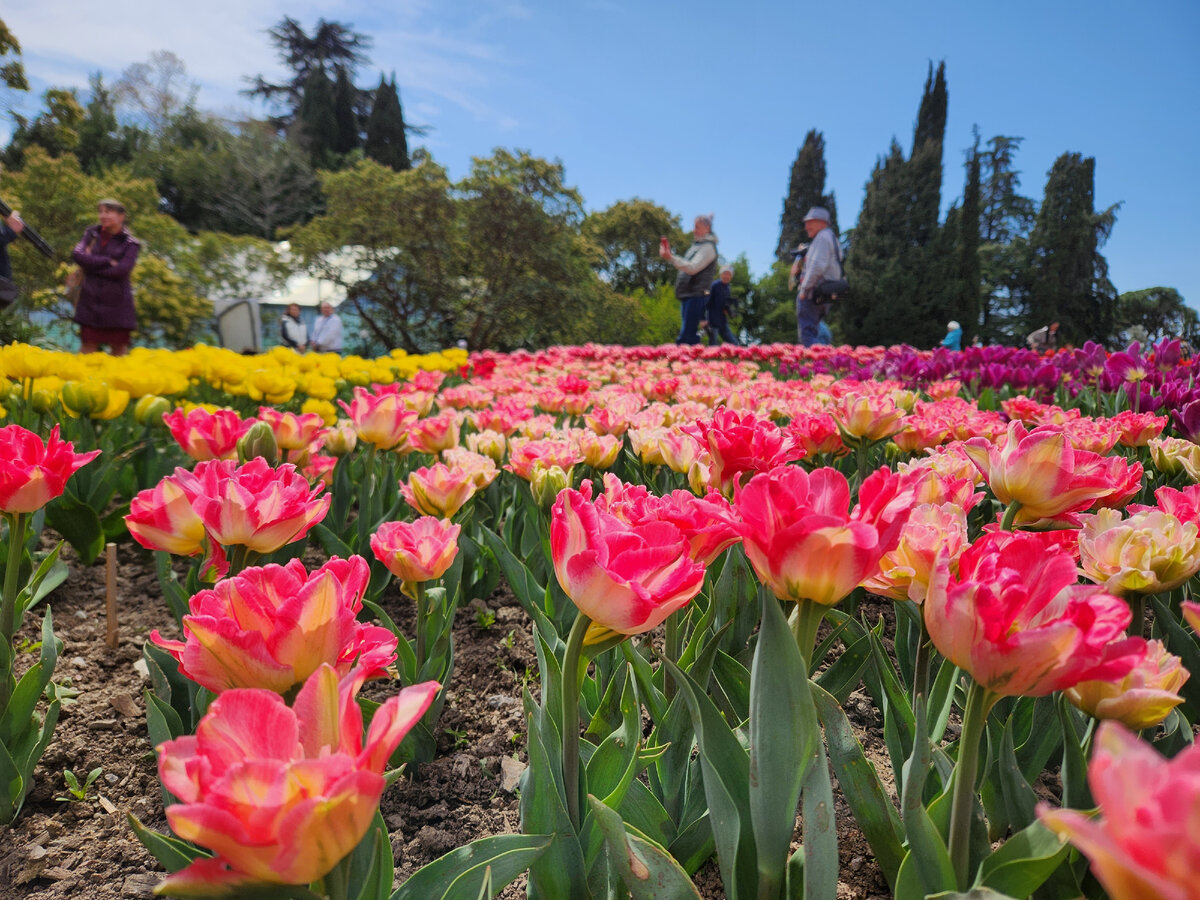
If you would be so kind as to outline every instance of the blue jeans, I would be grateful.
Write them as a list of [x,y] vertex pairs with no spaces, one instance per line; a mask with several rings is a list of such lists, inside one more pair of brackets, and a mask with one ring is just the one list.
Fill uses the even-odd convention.
[[796,311],[798,326],[798,336],[801,344],[805,346],[813,346],[819,342],[819,326],[826,314],[829,304],[816,304],[810,299],[802,299],[797,295],[796,304]]
[[700,344],[700,337],[698,331],[700,322],[704,317],[708,299],[706,295],[683,298],[681,302],[682,328],[675,342],[681,344]]

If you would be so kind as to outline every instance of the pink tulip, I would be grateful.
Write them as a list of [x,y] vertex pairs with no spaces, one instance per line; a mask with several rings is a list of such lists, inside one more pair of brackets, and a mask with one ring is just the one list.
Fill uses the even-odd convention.
[[1097,587],[1078,585],[1074,560],[1065,552],[1054,552],[1045,540],[1023,533],[985,534],[960,556],[957,577],[951,574],[948,556],[942,555],[935,567],[924,606],[926,627],[937,650],[973,677],[986,690],[1002,696],[1042,696],[1083,681],[1120,678],[1127,674],[1144,652],[1142,638],[1123,638],[1132,613],[1124,602]]
[[377,392],[373,393],[361,387],[354,387],[352,402],[338,401],[354,425],[359,440],[373,445],[379,450],[394,450],[405,444],[411,427],[419,419],[419,413],[409,408],[396,386],[377,386]]
[[568,473],[575,465],[583,460],[583,455],[574,442],[562,440],[532,440],[522,441],[513,438],[510,442],[509,463],[503,467],[527,481],[531,481],[537,468],[546,469],[556,466]]
[[[641,485],[630,485],[608,472],[603,479],[605,491],[596,501],[597,509],[616,516],[630,525],[640,525],[655,521],[667,522],[678,528],[688,543],[690,556],[707,567],[722,552],[741,538],[730,503],[714,491],[701,498],[680,489],[660,498]],[[585,497],[591,498],[591,482],[585,482],[581,489]]]
[[888,437],[901,430],[906,411],[899,407],[891,397],[882,395],[867,395],[850,393],[837,400],[830,411],[833,418],[845,436],[856,441],[871,443]]
[[164,477],[154,488],[141,491],[130,501],[130,513],[125,516],[125,521],[132,537],[145,548],[153,550],[162,550],[175,555],[189,556],[201,553],[204,549],[206,533],[203,521],[192,506],[193,493],[188,490],[193,483],[191,479],[181,479],[180,474],[187,471],[179,467],[175,474]]
[[280,450],[301,452],[311,449],[316,441],[320,438],[325,427],[323,418],[317,413],[298,414],[279,410],[263,405],[259,410],[258,418],[270,427]]
[[1078,683],[1064,692],[1070,702],[1095,718],[1116,720],[1133,730],[1142,730],[1157,725],[1165,719],[1172,709],[1183,702],[1178,690],[1188,681],[1190,673],[1183,667],[1180,658],[1169,653],[1160,641],[1150,641],[1146,645],[1144,654],[1132,670],[1122,678],[1114,681],[1087,681]]
[[197,407],[185,413],[181,407],[163,415],[163,419],[173,436],[188,456],[197,461],[204,461],[216,459],[234,459],[237,455],[237,442],[257,420],[253,419],[243,420],[234,410],[224,409],[210,412],[202,407]]
[[1045,803],[1038,805],[1038,816],[1049,828],[1075,845],[1090,861],[1092,871],[1113,900],[1193,900],[1197,895],[1196,873],[1200,870],[1200,841],[1196,827],[1197,810],[1200,806],[1200,744],[1190,744],[1172,759],[1166,759],[1151,746],[1115,723],[1103,723],[1097,731],[1095,752],[1088,768],[1088,781],[1101,813],[1099,819],[1071,809],[1050,809]]
[[1018,421],[1009,424],[1006,438],[995,444],[982,437],[966,441],[965,449],[982,473],[997,498],[1002,504],[1020,503],[1015,522],[1031,522],[1086,510],[1107,498],[1128,499],[1130,486],[1135,489],[1142,476],[1141,464],[1131,464],[1119,457],[1103,457],[1087,451],[1074,449],[1061,429],[1042,427],[1028,433]]
[[758,418],[752,413],[741,414],[723,407],[714,410],[710,421],[700,420],[688,430],[697,437],[711,455],[710,475],[720,486],[723,493],[730,496],[736,484],[743,483],[756,472],[764,472],[804,457],[804,450],[784,431],[770,421]]
[[452,564],[458,552],[457,542],[461,526],[433,516],[424,516],[411,523],[395,521],[383,523],[370,539],[370,544],[375,556],[405,585],[430,581],[442,576]]
[[184,641],[166,640],[155,630],[150,638],[179,661],[181,672],[192,681],[217,693],[233,688],[264,688],[283,695],[303,682],[321,665],[332,665],[342,677],[355,665],[369,678],[381,677],[396,658],[397,638],[386,628],[357,622],[370,575],[366,560],[358,556],[347,559],[334,558],[309,575],[301,561],[249,568],[194,595],[189,602],[190,614],[183,617]]
[[414,423],[409,434],[409,441],[414,449],[430,455],[434,455],[458,445],[460,432],[460,417],[457,412],[450,410],[433,417],[421,419]]
[[632,635],[649,631],[696,596],[704,582],[704,566],[690,558],[688,541],[676,526],[659,520],[633,525],[599,509],[581,491],[563,489],[553,506],[550,529],[551,556],[559,584],[584,615],[596,623],[615,632]]
[[7,513],[32,513],[63,493],[66,483],[75,472],[100,454],[99,450],[76,454],[72,443],[62,441],[59,436],[59,426],[54,425],[47,440],[18,425],[10,425],[0,428],[0,511]]
[[1184,583],[1200,570],[1200,529],[1195,522],[1182,522],[1175,516],[1157,509],[1151,509],[1123,518],[1117,510],[1101,509],[1096,514],[1080,516],[1079,549],[1080,561],[1085,577],[1119,596],[1156,593],[1170,590]]
[[160,777],[165,788],[181,801],[166,808],[166,815],[174,834],[213,850],[217,856],[199,860],[169,877],[157,890],[175,896],[211,897],[269,884],[307,885],[327,873],[360,843],[375,816],[385,784],[383,772],[390,755],[431,704],[440,687],[435,681],[408,687],[375,711],[364,744],[362,715],[355,698],[363,680],[360,673],[339,681],[333,667],[323,665],[306,681],[290,710],[278,693],[256,689],[231,690],[215,698],[194,734],[166,742],[158,748]]
[[448,466],[439,462],[430,467],[423,467],[411,473],[407,482],[400,482],[400,489],[406,501],[416,510],[424,515],[451,518],[474,494],[477,490],[472,472]]
[[948,503],[943,505],[919,504],[913,508],[902,528],[897,546],[882,556],[877,572],[862,583],[869,592],[896,600],[911,600],[919,605],[924,602],[938,553],[942,552],[950,559],[952,568],[967,544],[967,528],[966,515],[960,507]]
[[783,466],[755,476],[735,494],[734,505],[742,520],[743,548],[757,575],[781,600],[809,601],[828,606],[838,603],[876,569],[883,551],[876,525],[850,519],[850,491],[845,477],[832,468],[820,468],[809,474],[801,468]]

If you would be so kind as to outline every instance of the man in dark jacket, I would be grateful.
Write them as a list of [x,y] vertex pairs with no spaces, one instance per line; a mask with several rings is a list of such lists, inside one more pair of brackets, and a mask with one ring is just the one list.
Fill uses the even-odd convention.
[[698,332],[699,325],[704,316],[709,288],[717,267],[717,238],[712,232],[712,215],[697,216],[694,221],[693,244],[682,258],[672,252],[666,237],[662,237],[660,243],[660,256],[671,263],[679,271],[675,287],[676,298],[681,302],[682,327],[676,342],[682,344],[697,344],[701,341]]
[[114,356],[124,356],[128,351],[132,331],[136,329],[137,322],[130,277],[137,260],[141,245],[125,226],[126,210],[123,204],[114,199],[103,199],[98,205],[98,224],[90,226],[72,252],[72,258],[85,273],[73,320],[80,325],[81,353],[96,353],[106,344]]
[[731,332],[726,315],[732,304],[732,298],[730,287],[733,275],[732,266],[726,265],[721,268],[719,278],[711,284],[707,309],[706,329],[709,336],[710,345],[718,344],[723,341],[737,345],[741,344]]
[[16,299],[17,291],[16,285],[12,281],[12,269],[6,245],[15,241],[20,233],[24,228],[24,223],[15,211],[0,223],[0,308],[7,306]]

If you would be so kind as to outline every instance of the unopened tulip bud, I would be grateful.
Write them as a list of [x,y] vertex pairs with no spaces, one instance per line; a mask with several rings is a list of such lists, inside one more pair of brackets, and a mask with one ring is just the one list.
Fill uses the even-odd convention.
[[104,409],[108,402],[108,394],[107,387],[102,383],[94,383],[70,381],[63,384],[60,392],[63,404],[69,411],[77,415],[88,415],[98,409]]
[[547,468],[539,467],[535,468],[530,484],[534,499],[542,510],[549,512],[559,493],[570,485],[570,478],[567,472],[557,465],[553,465]]
[[51,411],[54,407],[57,398],[54,392],[43,388],[33,390],[30,399],[30,405],[33,410],[38,413],[46,413]]
[[255,423],[237,442],[239,460],[244,463],[261,456],[271,467],[277,465],[279,456],[278,446],[273,432],[268,424],[260,421]]
[[136,402],[134,412],[135,419],[139,425],[158,425],[163,424],[163,416],[171,410],[171,404],[166,398],[151,394],[142,397]]
[[323,449],[330,454],[340,458],[348,455],[355,449],[357,441],[357,434],[351,423],[344,421],[326,431],[324,438]]

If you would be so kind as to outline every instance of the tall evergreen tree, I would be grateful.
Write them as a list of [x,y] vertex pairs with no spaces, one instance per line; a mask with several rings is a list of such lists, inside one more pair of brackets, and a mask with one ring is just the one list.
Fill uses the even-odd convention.
[[336,153],[345,155],[360,145],[360,138],[357,115],[355,111],[356,99],[358,92],[351,82],[345,67],[338,69],[333,89],[334,116],[336,123],[336,132],[333,148]]
[[404,171],[411,168],[406,136],[406,128],[394,76],[390,83],[383,77],[375,93],[374,103],[368,120],[364,151],[366,156],[397,171]]
[[969,329],[966,336],[971,337],[978,333],[982,278],[980,254],[981,164],[978,134],[966,161],[967,179],[964,191],[957,254],[957,268],[960,311],[957,319]]
[[776,254],[779,259],[791,261],[790,252],[801,242],[807,240],[802,219],[809,208],[816,206],[823,206],[830,210],[832,227],[836,228],[836,203],[833,195],[824,193],[826,177],[825,144],[822,134],[814,129],[808,132],[792,166],[787,195],[784,200],[781,218],[781,232]]
[[293,130],[299,141],[308,151],[314,167],[328,167],[332,164],[338,136],[338,125],[334,101],[334,89],[323,67],[319,66],[311,70],[305,83]]
[[863,344],[888,344],[903,340],[926,347],[940,338],[952,309],[946,280],[954,269],[946,266],[944,256],[953,249],[952,235],[942,233],[938,226],[942,172],[942,150],[948,102],[944,63],[939,64],[935,75],[931,65],[918,111],[913,148],[907,161],[895,139],[886,159],[878,160],[868,183],[863,205],[852,239],[846,266],[853,296],[839,301],[833,313],[847,342]]
[[1044,196],[1030,239],[1031,260],[1029,305],[1026,311],[1026,325],[1031,329],[1058,320],[1060,342],[1077,344],[1089,339],[1106,344],[1113,336],[1116,313],[1115,291],[1107,275],[1107,262],[1098,250],[1111,233],[1119,203],[1097,214],[1094,207],[1094,158],[1068,152],[1057,158],[1049,173]]
[[311,35],[293,18],[286,16],[267,32],[281,62],[292,73],[289,79],[281,83],[269,83],[260,74],[249,80],[252,85],[242,92],[248,96],[260,97],[282,111],[271,120],[280,130],[287,129],[298,114],[307,82],[312,71],[319,68],[336,75],[344,71],[351,82],[356,69],[368,60],[365,51],[371,47],[371,38],[353,30],[351,26],[319,19]]
[[147,142],[147,134],[132,126],[121,126],[118,122],[113,91],[104,84],[102,74],[96,71],[89,79],[91,94],[78,129],[79,141],[75,149],[81,168],[89,174],[96,175],[115,164],[131,162],[135,151]]
[[997,135],[991,138],[980,155],[981,178],[980,193],[980,250],[982,283],[980,319],[982,336],[985,342],[1019,342],[1025,333],[1024,307],[1028,296],[1028,236],[1035,220],[1036,208],[1033,200],[1018,193],[1020,184],[1019,171],[1014,168],[1014,156],[1023,138]]

